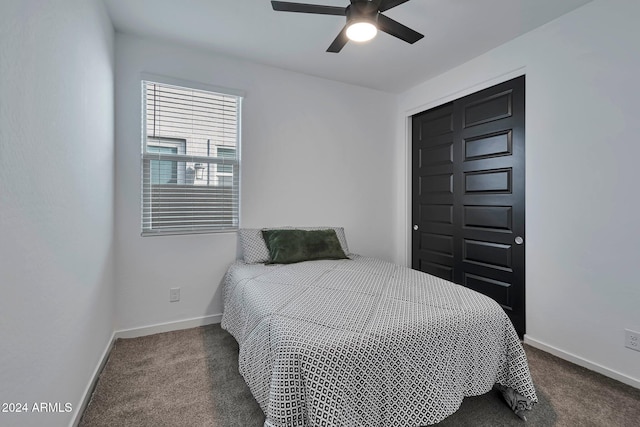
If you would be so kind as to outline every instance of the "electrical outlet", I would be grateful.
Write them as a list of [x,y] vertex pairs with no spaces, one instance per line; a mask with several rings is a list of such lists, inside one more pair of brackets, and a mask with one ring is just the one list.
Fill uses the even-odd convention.
[[626,329],[625,332],[625,347],[629,348],[633,350],[640,351],[640,332],[637,332]]
[[180,299],[180,288],[171,288],[170,290],[169,301],[172,302],[178,302]]

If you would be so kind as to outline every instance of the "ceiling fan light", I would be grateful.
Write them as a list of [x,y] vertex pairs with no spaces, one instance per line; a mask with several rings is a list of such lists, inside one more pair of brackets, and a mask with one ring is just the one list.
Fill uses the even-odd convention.
[[375,25],[370,22],[364,21],[358,21],[360,22],[355,22],[349,25],[346,31],[346,34],[349,39],[356,42],[363,42],[368,41],[372,39],[376,36],[378,30]]

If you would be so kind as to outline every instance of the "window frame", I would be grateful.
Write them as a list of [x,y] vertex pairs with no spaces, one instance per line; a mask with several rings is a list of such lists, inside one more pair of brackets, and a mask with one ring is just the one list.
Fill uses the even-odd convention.
[[[141,97],[141,157],[140,186],[141,204],[140,208],[141,216],[141,236],[155,236],[223,233],[237,232],[240,226],[241,172],[242,107],[244,95],[243,91],[201,83],[146,73],[141,73],[140,77]],[[217,165],[222,163],[217,163],[213,157],[195,156],[186,155],[188,139],[167,137],[148,137],[146,122],[146,104],[145,83],[154,83],[162,85],[167,85],[189,90],[205,91],[236,98],[236,111],[237,115],[236,124],[237,130],[236,145],[232,147],[236,152],[236,156],[230,163],[234,168],[235,172],[222,174],[228,176],[238,175],[235,181],[231,186],[237,197],[234,207],[235,214],[232,218],[232,225],[220,228],[176,229],[163,229],[145,228],[145,185],[151,185],[151,177],[146,184],[144,175],[145,161],[152,161],[153,153],[147,152],[147,145],[156,146],[178,147],[178,153],[175,157],[182,155],[190,159],[178,159],[168,154],[166,161],[177,161],[178,176],[176,185],[189,185],[186,181],[186,164],[191,163],[194,168],[203,160],[208,166],[215,165],[209,179],[218,180]],[[149,139],[157,140],[157,143],[149,144]],[[226,148],[215,144],[216,154],[218,148]],[[180,168],[180,162],[184,167]]]

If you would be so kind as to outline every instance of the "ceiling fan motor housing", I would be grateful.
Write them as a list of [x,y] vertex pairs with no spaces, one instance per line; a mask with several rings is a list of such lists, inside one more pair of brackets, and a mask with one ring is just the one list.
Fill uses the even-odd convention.
[[378,8],[375,3],[367,0],[360,1],[354,1],[348,7],[347,5],[345,13],[347,20],[347,25],[357,22],[369,22],[377,27],[378,17]]

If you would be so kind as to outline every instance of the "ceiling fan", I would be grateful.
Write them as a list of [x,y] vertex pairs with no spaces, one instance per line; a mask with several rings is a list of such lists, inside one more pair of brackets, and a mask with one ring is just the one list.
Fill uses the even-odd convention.
[[425,36],[385,16],[383,12],[406,2],[410,0],[350,0],[350,5],[343,7],[276,1],[271,1],[273,10],[278,11],[306,13],[329,15],[346,16],[347,23],[329,47],[326,52],[339,53],[349,40],[361,42],[373,39],[379,30],[412,44]]

